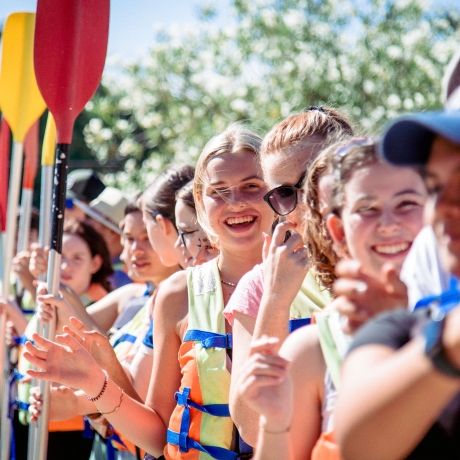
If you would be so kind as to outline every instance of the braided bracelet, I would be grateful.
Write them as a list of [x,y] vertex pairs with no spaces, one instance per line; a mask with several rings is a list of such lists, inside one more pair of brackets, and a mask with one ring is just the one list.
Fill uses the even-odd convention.
[[99,393],[94,397],[88,397],[88,400],[92,402],[95,402],[99,400],[105,392],[107,388],[108,382],[108,375],[106,371],[104,370],[103,369],[104,377],[104,382],[102,387]]
[[123,389],[121,389],[120,398],[118,403],[114,408],[114,409],[108,412],[101,412],[101,416],[102,414],[103,416],[115,413],[121,406],[123,399],[124,394],[125,394]]

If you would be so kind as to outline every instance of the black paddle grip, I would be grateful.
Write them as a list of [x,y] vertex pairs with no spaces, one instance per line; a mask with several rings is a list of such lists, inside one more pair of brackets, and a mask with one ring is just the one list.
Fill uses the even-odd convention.
[[69,144],[59,144],[58,142],[56,148],[53,183],[52,205],[51,214],[52,219],[51,234],[51,244],[50,248],[61,254],[62,252],[62,243],[64,223],[65,207],[65,201],[67,185],[67,174],[68,166]]

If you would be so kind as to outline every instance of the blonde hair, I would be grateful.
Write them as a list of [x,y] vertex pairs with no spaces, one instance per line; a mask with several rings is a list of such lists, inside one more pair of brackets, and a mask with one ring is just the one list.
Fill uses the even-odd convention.
[[235,154],[243,152],[247,152],[254,155],[258,162],[261,143],[261,138],[256,134],[242,125],[236,123],[229,126],[226,130],[210,139],[204,148],[198,159],[195,169],[195,174],[193,192],[195,203],[198,223],[207,234],[212,244],[217,244],[218,240],[217,236],[210,226],[203,205],[203,189],[208,179],[206,171],[208,163],[214,158],[223,154]]
[[280,152],[295,153],[299,148],[303,149],[308,146],[312,148],[312,159],[316,156],[319,151],[326,145],[330,144],[334,139],[344,135],[353,135],[353,129],[349,120],[342,114],[338,111],[332,108],[324,106],[312,106],[302,112],[291,115],[286,118],[273,127],[268,134],[264,137],[261,148],[261,157]]

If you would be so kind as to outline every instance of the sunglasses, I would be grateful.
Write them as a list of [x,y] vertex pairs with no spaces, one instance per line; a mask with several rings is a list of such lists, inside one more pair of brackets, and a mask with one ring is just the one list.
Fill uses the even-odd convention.
[[296,208],[298,201],[298,192],[302,187],[306,174],[306,170],[300,177],[297,183],[293,185],[282,185],[275,188],[266,193],[263,198],[274,212],[280,216],[284,216],[292,212]]
[[190,243],[192,238],[194,238],[191,236],[200,230],[197,229],[189,231],[183,231],[179,229],[178,232],[179,237],[182,244],[186,249]]

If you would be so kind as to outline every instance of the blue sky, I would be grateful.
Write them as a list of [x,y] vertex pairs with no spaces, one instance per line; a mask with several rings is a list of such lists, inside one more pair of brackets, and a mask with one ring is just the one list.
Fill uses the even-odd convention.
[[[108,56],[118,55],[124,58],[135,58],[141,56],[153,39],[153,27],[154,23],[170,24],[174,23],[183,24],[194,23],[197,19],[197,7],[203,2],[195,0],[111,0],[111,17]],[[0,22],[4,22],[8,14],[15,11],[34,11],[36,7],[36,0],[0,0]],[[221,6],[225,9],[228,0],[213,0],[213,4]]]

